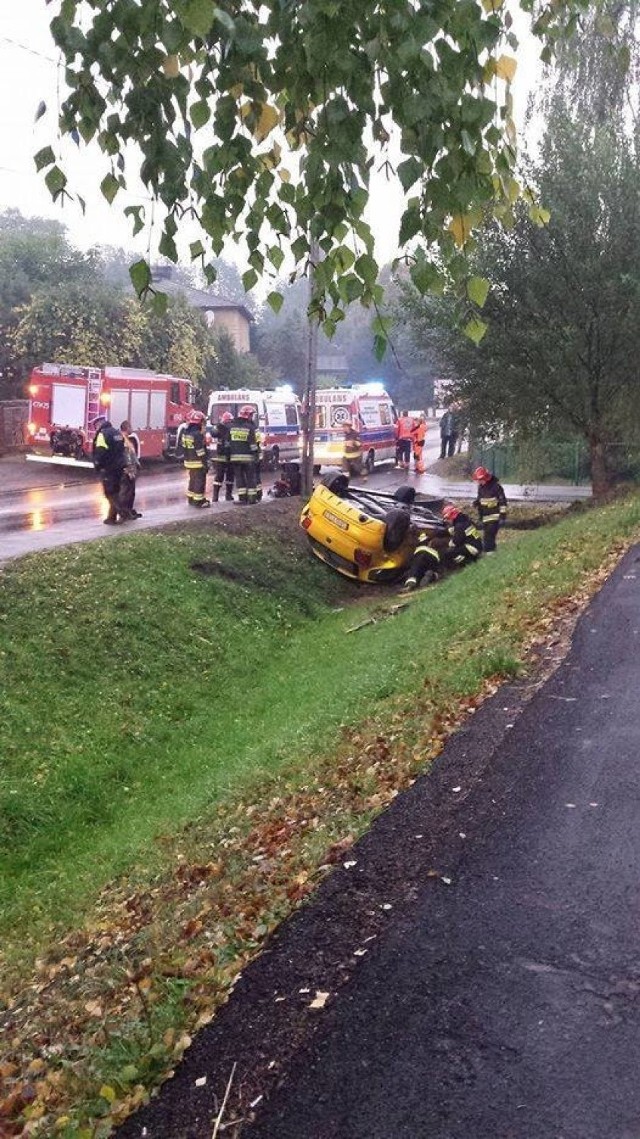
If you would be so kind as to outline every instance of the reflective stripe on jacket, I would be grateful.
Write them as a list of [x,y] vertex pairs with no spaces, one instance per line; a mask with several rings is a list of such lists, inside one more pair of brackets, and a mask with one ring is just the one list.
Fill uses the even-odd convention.
[[481,522],[492,522],[506,519],[507,507],[507,502],[503,487],[494,476],[487,482],[480,484],[475,502]]
[[252,463],[256,460],[258,449],[254,425],[248,420],[237,416],[228,426],[229,450],[230,461],[234,463]]
[[206,466],[206,451],[204,435],[201,430],[197,425],[193,424],[188,426],[181,436],[181,443],[184,454],[183,465],[185,469],[198,469]]

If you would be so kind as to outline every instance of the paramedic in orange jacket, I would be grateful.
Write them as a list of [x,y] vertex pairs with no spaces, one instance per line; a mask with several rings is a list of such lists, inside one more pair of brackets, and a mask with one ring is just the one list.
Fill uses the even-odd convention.
[[427,430],[426,418],[423,414],[418,419],[413,422],[411,435],[412,441],[414,464],[414,468],[417,473],[424,473],[425,469],[423,461],[423,450],[426,440]]
[[412,441],[412,433],[413,421],[405,409],[402,413],[396,424],[396,465],[399,465],[402,469],[409,470],[410,464]]

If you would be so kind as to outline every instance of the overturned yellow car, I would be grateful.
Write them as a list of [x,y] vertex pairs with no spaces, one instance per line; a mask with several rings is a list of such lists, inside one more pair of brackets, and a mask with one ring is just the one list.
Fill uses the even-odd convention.
[[375,584],[393,583],[403,576],[411,559],[420,533],[447,534],[447,528],[439,512],[443,500],[418,500],[413,486],[401,486],[392,494],[351,486],[347,475],[336,469],[325,473],[301,513],[300,524],[307,534],[313,553],[338,572],[355,580]]

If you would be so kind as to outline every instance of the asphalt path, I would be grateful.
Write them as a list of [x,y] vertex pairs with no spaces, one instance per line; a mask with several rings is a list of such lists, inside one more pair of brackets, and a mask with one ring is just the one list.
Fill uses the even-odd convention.
[[[245,1119],[226,1133],[246,1139],[640,1139],[640,957],[637,944],[640,903],[640,546],[626,557],[579,621],[569,653],[545,685],[531,691],[527,682],[505,686],[456,733],[431,771],[397,799],[322,885],[311,903],[285,924],[261,956],[245,970],[227,1006],[196,1039],[179,1068],[154,1101],[124,1125],[121,1139],[210,1139],[215,1122]],[[230,1075],[233,1084],[223,1118],[217,1116]],[[325,994],[321,1009],[309,1007],[319,991]]]

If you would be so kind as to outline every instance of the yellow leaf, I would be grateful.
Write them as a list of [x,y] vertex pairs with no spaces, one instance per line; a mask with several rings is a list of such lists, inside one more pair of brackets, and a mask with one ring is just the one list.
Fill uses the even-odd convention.
[[496,62],[495,69],[497,76],[509,83],[513,81],[517,67],[517,61],[515,58],[502,54]]
[[476,318],[472,318],[463,329],[464,334],[477,345],[483,338],[488,327],[486,323]]
[[280,114],[277,109],[267,103],[261,105],[260,113],[254,133],[258,141],[262,142],[280,121]]
[[180,65],[178,56],[176,54],[172,54],[165,57],[162,65],[165,76],[169,78],[176,78],[180,73]]
[[479,210],[474,210],[464,215],[460,214],[455,214],[448,228],[454,239],[455,243],[458,247],[462,247],[467,241],[471,233],[473,228],[479,224],[481,220],[481,214]]
[[110,1103],[112,1103],[116,1100],[117,1096],[116,1092],[112,1086],[106,1085],[102,1085],[99,1092],[100,1097],[106,1100]]
[[520,185],[516,179],[509,179],[507,190],[510,202],[513,203],[519,198],[521,191]]
[[289,171],[285,169],[280,169],[279,174],[280,178],[283,182],[288,183],[290,182],[291,176]]
[[482,0],[482,5],[486,13],[492,13],[500,10],[503,6],[505,0]]

